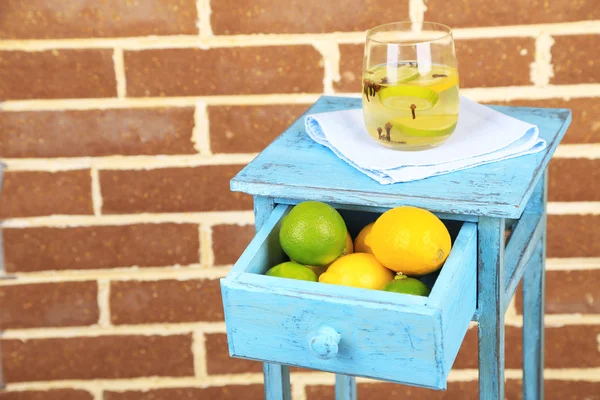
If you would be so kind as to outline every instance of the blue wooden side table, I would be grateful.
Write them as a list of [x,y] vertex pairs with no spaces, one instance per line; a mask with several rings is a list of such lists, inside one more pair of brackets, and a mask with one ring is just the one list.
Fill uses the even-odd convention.
[[[380,185],[340,160],[332,152],[307,138],[302,117],[263,151],[231,181],[231,189],[254,195],[256,235],[226,278],[221,281],[230,356],[264,361],[265,397],[270,400],[290,399],[289,365],[336,373],[336,400],[356,399],[355,376],[363,376],[410,385],[439,389],[445,389],[447,377],[471,320],[478,321],[480,400],[504,400],[504,315],[519,282],[523,278],[524,313],[523,330],[523,383],[524,399],[543,399],[543,324],[547,165],[571,121],[570,110],[493,106],[499,111],[538,126],[548,146],[543,152],[414,182],[390,185]],[[278,232],[281,219],[293,205],[306,200],[326,202],[340,210],[351,230],[373,220],[382,212],[404,204],[424,208],[459,226],[451,253],[435,282],[429,298],[263,276],[268,268],[286,259],[278,243]],[[307,113],[313,113],[361,107],[359,98],[322,97]],[[512,233],[505,244],[505,230],[512,227]]]

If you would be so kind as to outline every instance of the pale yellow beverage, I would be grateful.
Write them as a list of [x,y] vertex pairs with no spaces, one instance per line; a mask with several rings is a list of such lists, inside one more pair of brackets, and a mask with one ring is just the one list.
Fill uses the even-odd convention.
[[421,150],[437,146],[445,141],[455,129],[458,120],[459,106],[458,72],[456,68],[445,65],[420,65],[415,61],[404,61],[374,66],[364,72],[362,102],[366,127],[369,134],[382,145],[399,150]]

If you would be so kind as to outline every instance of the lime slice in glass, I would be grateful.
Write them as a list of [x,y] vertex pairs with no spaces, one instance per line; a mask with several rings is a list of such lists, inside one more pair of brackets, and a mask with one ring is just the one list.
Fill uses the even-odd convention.
[[418,116],[418,113],[417,116],[414,120],[411,116],[397,118],[391,121],[394,130],[398,131],[406,135],[421,137],[445,136],[451,134],[455,129],[457,122],[457,115],[438,115]]
[[384,65],[372,70],[368,79],[378,84],[391,85],[403,83],[415,80],[419,77],[419,73],[416,67],[410,67],[406,66],[398,67],[389,67]]
[[456,68],[445,66],[433,66],[429,72],[421,75],[419,80],[412,83],[412,84],[427,88],[439,93],[458,85],[458,74]]
[[391,87],[383,87],[379,92],[379,97],[382,104],[391,109],[402,111],[410,111],[414,104],[416,112],[420,111],[430,109],[438,102],[439,98],[438,94],[434,91],[428,88],[413,86],[393,86]]

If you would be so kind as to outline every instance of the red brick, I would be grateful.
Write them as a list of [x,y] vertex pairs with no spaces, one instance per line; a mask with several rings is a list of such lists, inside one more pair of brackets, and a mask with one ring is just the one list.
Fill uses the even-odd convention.
[[[571,314],[576,313],[587,314],[600,314],[600,299],[598,296],[598,289],[600,286],[600,270],[575,270],[571,271],[546,271],[545,302],[545,309],[546,313],[555,314]],[[516,293],[516,305],[518,313],[522,313],[522,291],[520,286]]]
[[9,158],[62,157],[74,157],[124,155],[196,154],[191,138],[194,125],[194,108],[138,108],[131,109],[83,110],[0,112],[0,156]]
[[213,239],[214,261],[215,265],[221,265],[234,264],[247,246],[255,234],[255,229],[253,225],[215,225],[212,233]]
[[156,266],[186,265],[199,262],[199,238],[197,224],[166,224],[143,224],[119,226],[104,226],[61,228],[28,228],[3,230],[4,240],[5,264],[8,272],[30,272],[48,270],[87,269],[110,268],[133,266],[145,267]]
[[121,379],[150,376],[183,377],[194,375],[193,358],[191,350],[192,340],[191,335],[151,336],[108,336],[86,337],[20,340],[2,340],[2,366],[6,383],[76,379]]
[[110,294],[110,300],[111,320],[113,324],[173,323],[204,321],[223,321],[223,312],[219,280],[201,280],[169,280],[147,281],[119,281],[111,283]]
[[0,26],[0,36],[4,39],[42,39],[65,38],[109,37],[190,34],[197,34],[195,0],[182,0],[175,2],[167,2],[159,0],[146,0],[142,2],[135,2],[124,0],[74,2],[70,0],[30,0],[25,3],[19,0],[4,0],[2,8],[3,22]]
[[116,95],[116,83],[111,50],[53,50],[36,52],[10,51],[0,51],[0,100],[43,99],[74,98],[93,98],[112,97]]
[[600,161],[588,159],[554,159],[550,161],[549,172],[549,184],[548,191],[549,201],[600,201],[600,191],[595,190],[595,182],[600,181]]
[[152,96],[192,96],[285,93],[320,93],[323,89],[323,64],[321,55],[314,47],[305,45],[285,46],[217,48],[205,50],[199,49],[163,49],[139,51],[126,51],[124,55],[128,95],[135,97]]
[[40,391],[25,390],[23,391],[16,391],[0,392],[0,400],[93,400],[93,396],[88,392],[83,390],[63,389],[52,389],[54,390]]
[[[600,368],[600,358],[598,354],[598,344],[597,337],[600,333],[600,326],[588,325],[568,325],[560,327],[545,327],[545,368]],[[507,368],[522,368],[522,329],[508,325],[505,329],[505,360]],[[477,328],[470,328],[453,365],[454,369],[469,368],[478,368],[477,334]]]
[[596,257],[600,256],[600,216],[594,215],[548,215],[547,240],[547,257]]
[[5,173],[4,178],[3,192],[0,198],[0,219],[37,216],[57,214],[93,214],[91,191],[91,178],[89,170],[72,170],[74,171],[49,172],[9,171]]
[[334,83],[334,87],[337,92],[361,92],[361,82],[364,52],[364,44],[340,44],[340,81]]
[[5,329],[11,329],[49,327],[84,326],[97,323],[99,316],[99,311],[97,301],[97,282],[60,282],[58,283],[23,284],[16,285],[0,286],[0,328]]
[[562,144],[581,143],[595,143],[600,142],[600,120],[598,117],[600,114],[600,97],[596,98],[587,97],[589,98],[573,98],[569,100],[558,99],[524,100],[515,100],[505,103],[494,102],[494,104],[506,104],[516,106],[559,108],[567,108],[572,110],[572,121],[568,129],[564,138],[561,142]]
[[573,380],[574,381],[545,380],[545,400],[600,400],[600,384],[597,382],[589,382]]
[[264,105],[260,106],[212,106],[208,107],[211,150],[215,153],[252,153],[261,151],[292,124],[306,109],[307,105]]
[[[358,396],[359,400],[381,399],[392,400],[396,399],[401,400],[407,399],[416,400],[422,399],[431,400],[439,399],[448,400],[459,400],[478,399],[478,383],[476,380],[463,382],[449,382],[447,391],[437,391],[387,383],[358,383]],[[545,379],[545,400],[600,400],[600,395],[597,382],[573,381],[562,381]],[[306,387],[307,400],[329,400],[334,398],[334,386],[310,385]],[[510,379],[505,382],[505,397],[509,400],[522,400],[522,381]]]
[[[550,82],[554,84],[598,83],[600,80],[600,56],[596,50],[600,47],[600,35],[567,35],[567,36],[554,36],[555,42],[551,49],[554,76]],[[597,5],[599,10],[600,10],[600,5]]]
[[[380,399],[393,400],[407,399],[416,400],[472,400],[479,399],[478,392],[478,385],[477,381],[468,381],[464,382],[449,382],[447,391],[439,391],[397,384],[387,383],[359,383],[357,386],[357,397],[361,400],[382,400]],[[334,398],[334,387],[323,385],[308,385],[306,389],[307,400],[325,400]],[[509,391],[507,386],[507,398],[512,399],[512,397],[508,397]]]
[[233,385],[202,388],[180,388],[158,389],[143,391],[136,391],[114,392],[108,391],[104,392],[104,400],[150,400],[195,399],[241,400],[264,400],[264,389],[262,385],[252,384],[250,385]]
[[212,211],[247,210],[252,209],[251,196],[242,193],[231,192],[229,188],[229,180],[242,169],[244,165],[217,165],[188,168],[170,168],[146,170],[109,170],[100,172],[100,180],[103,197],[103,213],[109,214],[155,212],[189,212]]
[[230,357],[227,342],[227,338],[225,334],[216,333],[214,334],[206,334],[205,336],[207,371],[210,375],[243,373],[256,372],[262,372],[263,368],[262,363],[248,360]]
[[214,33],[223,35],[265,33],[320,33],[340,31],[347,32],[362,31],[381,24],[409,19],[409,13],[408,0],[390,1],[362,0],[352,0],[344,2],[333,2],[314,0],[211,0],[212,9],[211,20]]
[[443,23],[454,28],[464,27],[512,25],[563,22],[572,22],[584,20],[592,20],[600,18],[600,7],[595,0],[576,0],[567,2],[562,0],[531,0],[526,2],[510,1],[500,2],[493,0],[479,0],[475,2],[467,0],[461,0],[457,2],[450,2],[442,0],[425,0],[426,7],[425,20]]
[[455,44],[459,68],[460,88],[530,85],[530,64],[534,61],[535,51],[535,41],[531,38],[501,38],[499,39],[478,39],[458,40]]

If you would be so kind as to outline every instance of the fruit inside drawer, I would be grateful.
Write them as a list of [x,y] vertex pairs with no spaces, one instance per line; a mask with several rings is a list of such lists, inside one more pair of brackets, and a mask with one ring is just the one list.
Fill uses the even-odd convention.
[[[317,234],[301,224],[314,222],[323,211],[311,206],[299,213],[289,205],[278,204],[227,276],[221,282],[229,349],[231,356],[433,388],[445,389],[447,377],[476,308],[476,224],[467,222],[441,221],[426,212],[373,213],[362,211],[338,210],[357,249],[351,249],[344,230],[342,243],[338,217],[326,216],[319,224],[332,225]],[[367,235],[362,228],[377,220]],[[409,229],[409,233],[397,230]]]

